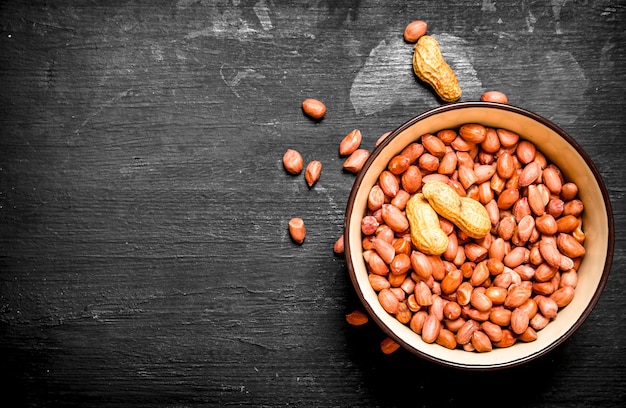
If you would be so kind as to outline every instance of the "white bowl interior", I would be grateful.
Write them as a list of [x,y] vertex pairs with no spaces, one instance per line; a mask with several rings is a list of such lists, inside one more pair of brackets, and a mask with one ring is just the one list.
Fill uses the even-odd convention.
[[[490,107],[470,107],[442,111],[426,117],[401,131],[388,141],[365,172],[355,196],[354,207],[347,224],[350,239],[348,243],[358,288],[362,293],[365,305],[387,332],[393,333],[404,346],[439,362],[465,368],[496,368],[524,362],[554,347],[564,335],[573,330],[598,290],[607,258],[609,230],[609,221],[602,191],[593,173],[577,150],[550,127],[518,112]],[[561,169],[567,180],[575,182],[579,187],[579,198],[586,204],[583,219],[583,226],[586,236],[585,246],[586,253],[578,271],[579,280],[574,299],[568,306],[559,311],[557,318],[540,331],[537,341],[526,343],[518,342],[511,348],[495,348],[489,353],[467,352],[459,349],[450,350],[436,344],[427,344],[407,326],[399,322],[381,307],[375,291],[371,288],[362,255],[360,221],[366,210],[368,192],[376,182],[379,174],[385,169],[390,159],[410,143],[416,141],[425,133],[434,133],[442,129],[456,128],[465,123],[478,123],[495,128],[504,128],[518,133],[522,138],[532,141],[547,158]]]

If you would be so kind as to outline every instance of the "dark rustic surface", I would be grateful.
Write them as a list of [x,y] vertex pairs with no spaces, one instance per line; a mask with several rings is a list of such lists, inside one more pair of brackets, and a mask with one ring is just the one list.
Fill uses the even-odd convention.
[[[491,406],[556,407],[621,406],[626,402],[625,187],[626,4],[623,0],[498,2],[310,1],[300,3],[268,0],[87,1],[3,1],[0,8],[0,360],[2,400],[15,399],[15,406],[401,406],[462,406],[471,400]],[[332,245],[341,232],[344,211],[353,176],[342,171],[337,143],[353,128],[361,128],[368,150],[382,133],[441,103],[410,72],[411,47],[400,38],[405,24],[417,18],[429,21],[429,33],[438,38],[465,91],[462,100],[476,100],[485,89],[506,91],[512,103],[555,120],[587,150],[606,182],[615,214],[616,249],[611,276],[596,309],[574,337],[547,356],[520,368],[492,373],[469,373],[440,368],[401,351],[387,357],[378,350],[383,334],[376,326],[349,327],[343,316],[358,307],[342,257],[333,255]],[[287,148],[299,149],[306,161],[317,159],[324,164],[321,181],[310,190],[302,178],[287,175],[279,161]],[[311,96],[327,103],[328,115],[318,124],[306,118],[299,109],[301,101]],[[303,246],[290,242],[286,224],[292,215],[304,218],[309,232]]]

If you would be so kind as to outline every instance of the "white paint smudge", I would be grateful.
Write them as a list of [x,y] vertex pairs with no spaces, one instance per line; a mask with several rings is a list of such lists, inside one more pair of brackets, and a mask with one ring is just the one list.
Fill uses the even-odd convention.
[[496,8],[494,2],[491,0],[483,0],[482,2],[481,11],[494,12],[496,11]]
[[[230,38],[241,40],[247,40],[251,38],[271,38],[272,34],[268,32],[274,28],[270,16],[270,10],[265,0],[260,0],[254,5],[253,10],[260,22],[248,21],[246,12],[238,1],[233,1],[229,7],[220,7],[214,2],[202,2],[203,11],[207,16],[207,22],[205,27],[200,27],[187,33],[185,39],[193,39],[201,37]],[[193,5],[196,1],[189,0],[187,1],[179,1],[178,8],[185,8]]]
[[134,157],[134,162],[125,165],[120,168],[120,173],[126,175],[135,173],[140,172],[153,172],[157,170],[151,163],[144,160],[138,157]]
[[534,25],[536,24],[537,20],[537,19],[529,9],[528,15],[525,19],[527,27],[527,29],[529,33],[533,33],[534,31]]
[[[538,90],[550,95],[551,99],[550,104],[554,106],[576,106],[582,109],[587,106],[589,100],[585,97],[585,93],[589,85],[589,81],[583,69],[578,63],[570,51],[549,51],[542,59],[540,66],[543,68],[537,72],[537,78],[536,85]],[[572,123],[577,119],[580,113],[580,109],[561,109],[547,118],[562,125]],[[576,87],[566,87],[561,84],[565,81],[576,83]]]
[[200,37],[208,37],[229,38],[244,39],[258,34],[258,31],[250,27],[247,21],[240,19],[233,21],[226,19],[218,19],[212,21],[212,25],[201,29],[189,32],[185,37],[187,39],[194,39]]
[[195,30],[188,33],[185,37],[187,39],[194,39],[194,38],[210,36],[212,32],[212,27],[207,27],[200,30]]
[[260,0],[254,5],[253,9],[255,13],[261,24],[262,28],[266,31],[271,30],[273,27],[270,16],[270,12],[269,8],[264,0]]
[[175,51],[177,60],[182,61],[186,61],[187,59],[187,57],[179,50],[177,50]]
[[344,215],[344,211],[343,207],[339,206],[332,195],[330,193],[319,181],[315,186],[315,189],[320,192],[327,198],[328,202],[332,209],[332,211],[335,215],[340,216],[340,217]]
[[237,88],[244,79],[250,77],[259,79],[263,79],[266,77],[264,75],[259,73],[253,69],[249,68],[242,70],[236,70],[228,67],[224,63],[220,68],[220,75],[225,84],[228,85],[232,92],[238,97],[241,95],[237,92]]
[[411,47],[400,38],[395,37],[381,41],[370,53],[363,67],[357,74],[353,82],[350,92],[350,99],[356,113],[363,113],[369,115],[388,108],[396,102],[404,102],[408,103],[414,100],[415,86],[415,80],[411,65],[412,51]]
[[610,16],[612,13],[616,13],[617,11],[617,9],[613,7],[606,7],[604,10],[600,15],[604,17]]
[[179,8],[183,9],[188,7],[198,2],[200,0],[179,0],[176,5],[177,8]]
[[[397,35],[383,40],[371,51],[364,65],[355,77],[350,92],[350,98],[355,112],[367,115],[371,115],[389,108],[395,104],[412,105],[418,102],[431,105],[438,102],[437,98],[427,85],[419,81],[413,72],[412,65],[413,48]],[[443,57],[456,73],[465,96],[474,95],[474,100],[482,91],[482,85],[471,62],[471,48],[464,39],[444,33],[434,35],[441,47]]]
[[552,11],[553,11],[555,23],[555,33],[558,34],[562,34],[562,30],[560,24],[560,20],[561,8],[569,1],[567,0],[551,0]]
[[161,62],[164,60],[164,56],[163,51],[160,45],[156,44],[152,44],[150,48],[151,48],[151,53],[155,60]]

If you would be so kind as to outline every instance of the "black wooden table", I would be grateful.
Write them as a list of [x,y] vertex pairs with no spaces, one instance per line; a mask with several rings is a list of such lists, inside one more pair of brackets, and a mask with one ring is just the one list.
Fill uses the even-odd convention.
[[[625,189],[626,2],[622,0],[496,2],[313,1],[293,2],[263,0],[90,1],[4,1],[0,7],[0,359],[2,400],[16,400],[11,406],[365,406],[461,406],[471,401],[490,406],[558,407],[621,406],[626,402]],[[402,39],[403,26],[415,19],[425,20],[460,79],[464,100],[478,100],[482,92],[495,89],[507,93],[510,103],[539,113],[563,127],[586,149],[604,178],[612,200],[616,230],[616,251],[608,284],[594,312],[576,334],[549,355],[518,368],[492,373],[463,372],[436,366],[400,350],[390,356],[380,353],[383,332],[373,325],[349,327],[343,316],[360,306],[350,282],[343,257],[333,254],[333,243],[342,232],[343,216],[354,175],[343,171],[337,143],[354,127],[363,131],[363,147],[371,150],[380,135],[442,102],[410,71],[411,46]],[[280,161],[286,148],[299,149],[305,161],[320,160],[324,165],[320,181],[309,190],[302,176],[287,175]],[[313,122],[301,113],[300,104],[306,97],[324,100],[329,110],[322,122]],[[303,217],[309,231],[303,246],[294,245],[287,233],[288,219]]]

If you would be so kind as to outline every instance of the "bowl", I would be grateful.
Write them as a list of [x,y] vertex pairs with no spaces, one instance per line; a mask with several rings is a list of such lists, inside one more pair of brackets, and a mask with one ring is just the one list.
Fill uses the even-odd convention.
[[[544,355],[563,343],[581,326],[599,300],[610,271],[614,249],[614,223],[608,192],[598,171],[589,156],[576,141],[557,125],[539,115],[515,106],[489,102],[460,102],[441,106],[414,117],[396,129],[376,147],[356,177],[348,199],[344,228],[346,262],[351,280],[358,296],[369,315],[384,332],[408,351],[429,361],[446,366],[470,370],[492,370],[521,365]],[[411,143],[419,140],[422,135],[429,133],[433,134],[442,129],[454,129],[466,123],[479,123],[487,127],[508,129],[519,134],[521,139],[532,141],[548,160],[560,168],[566,180],[576,183],[579,188],[578,196],[586,205],[583,213],[584,245],[586,251],[578,268],[578,282],[573,300],[559,311],[557,316],[545,327],[537,332],[538,336],[536,340],[528,342],[517,341],[513,346],[502,348],[495,347],[489,352],[466,351],[460,348],[449,349],[435,343],[427,343],[406,324],[402,323],[383,309],[368,279],[368,271],[363,258],[361,220],[367,212],[368,193],[391,159]]]

